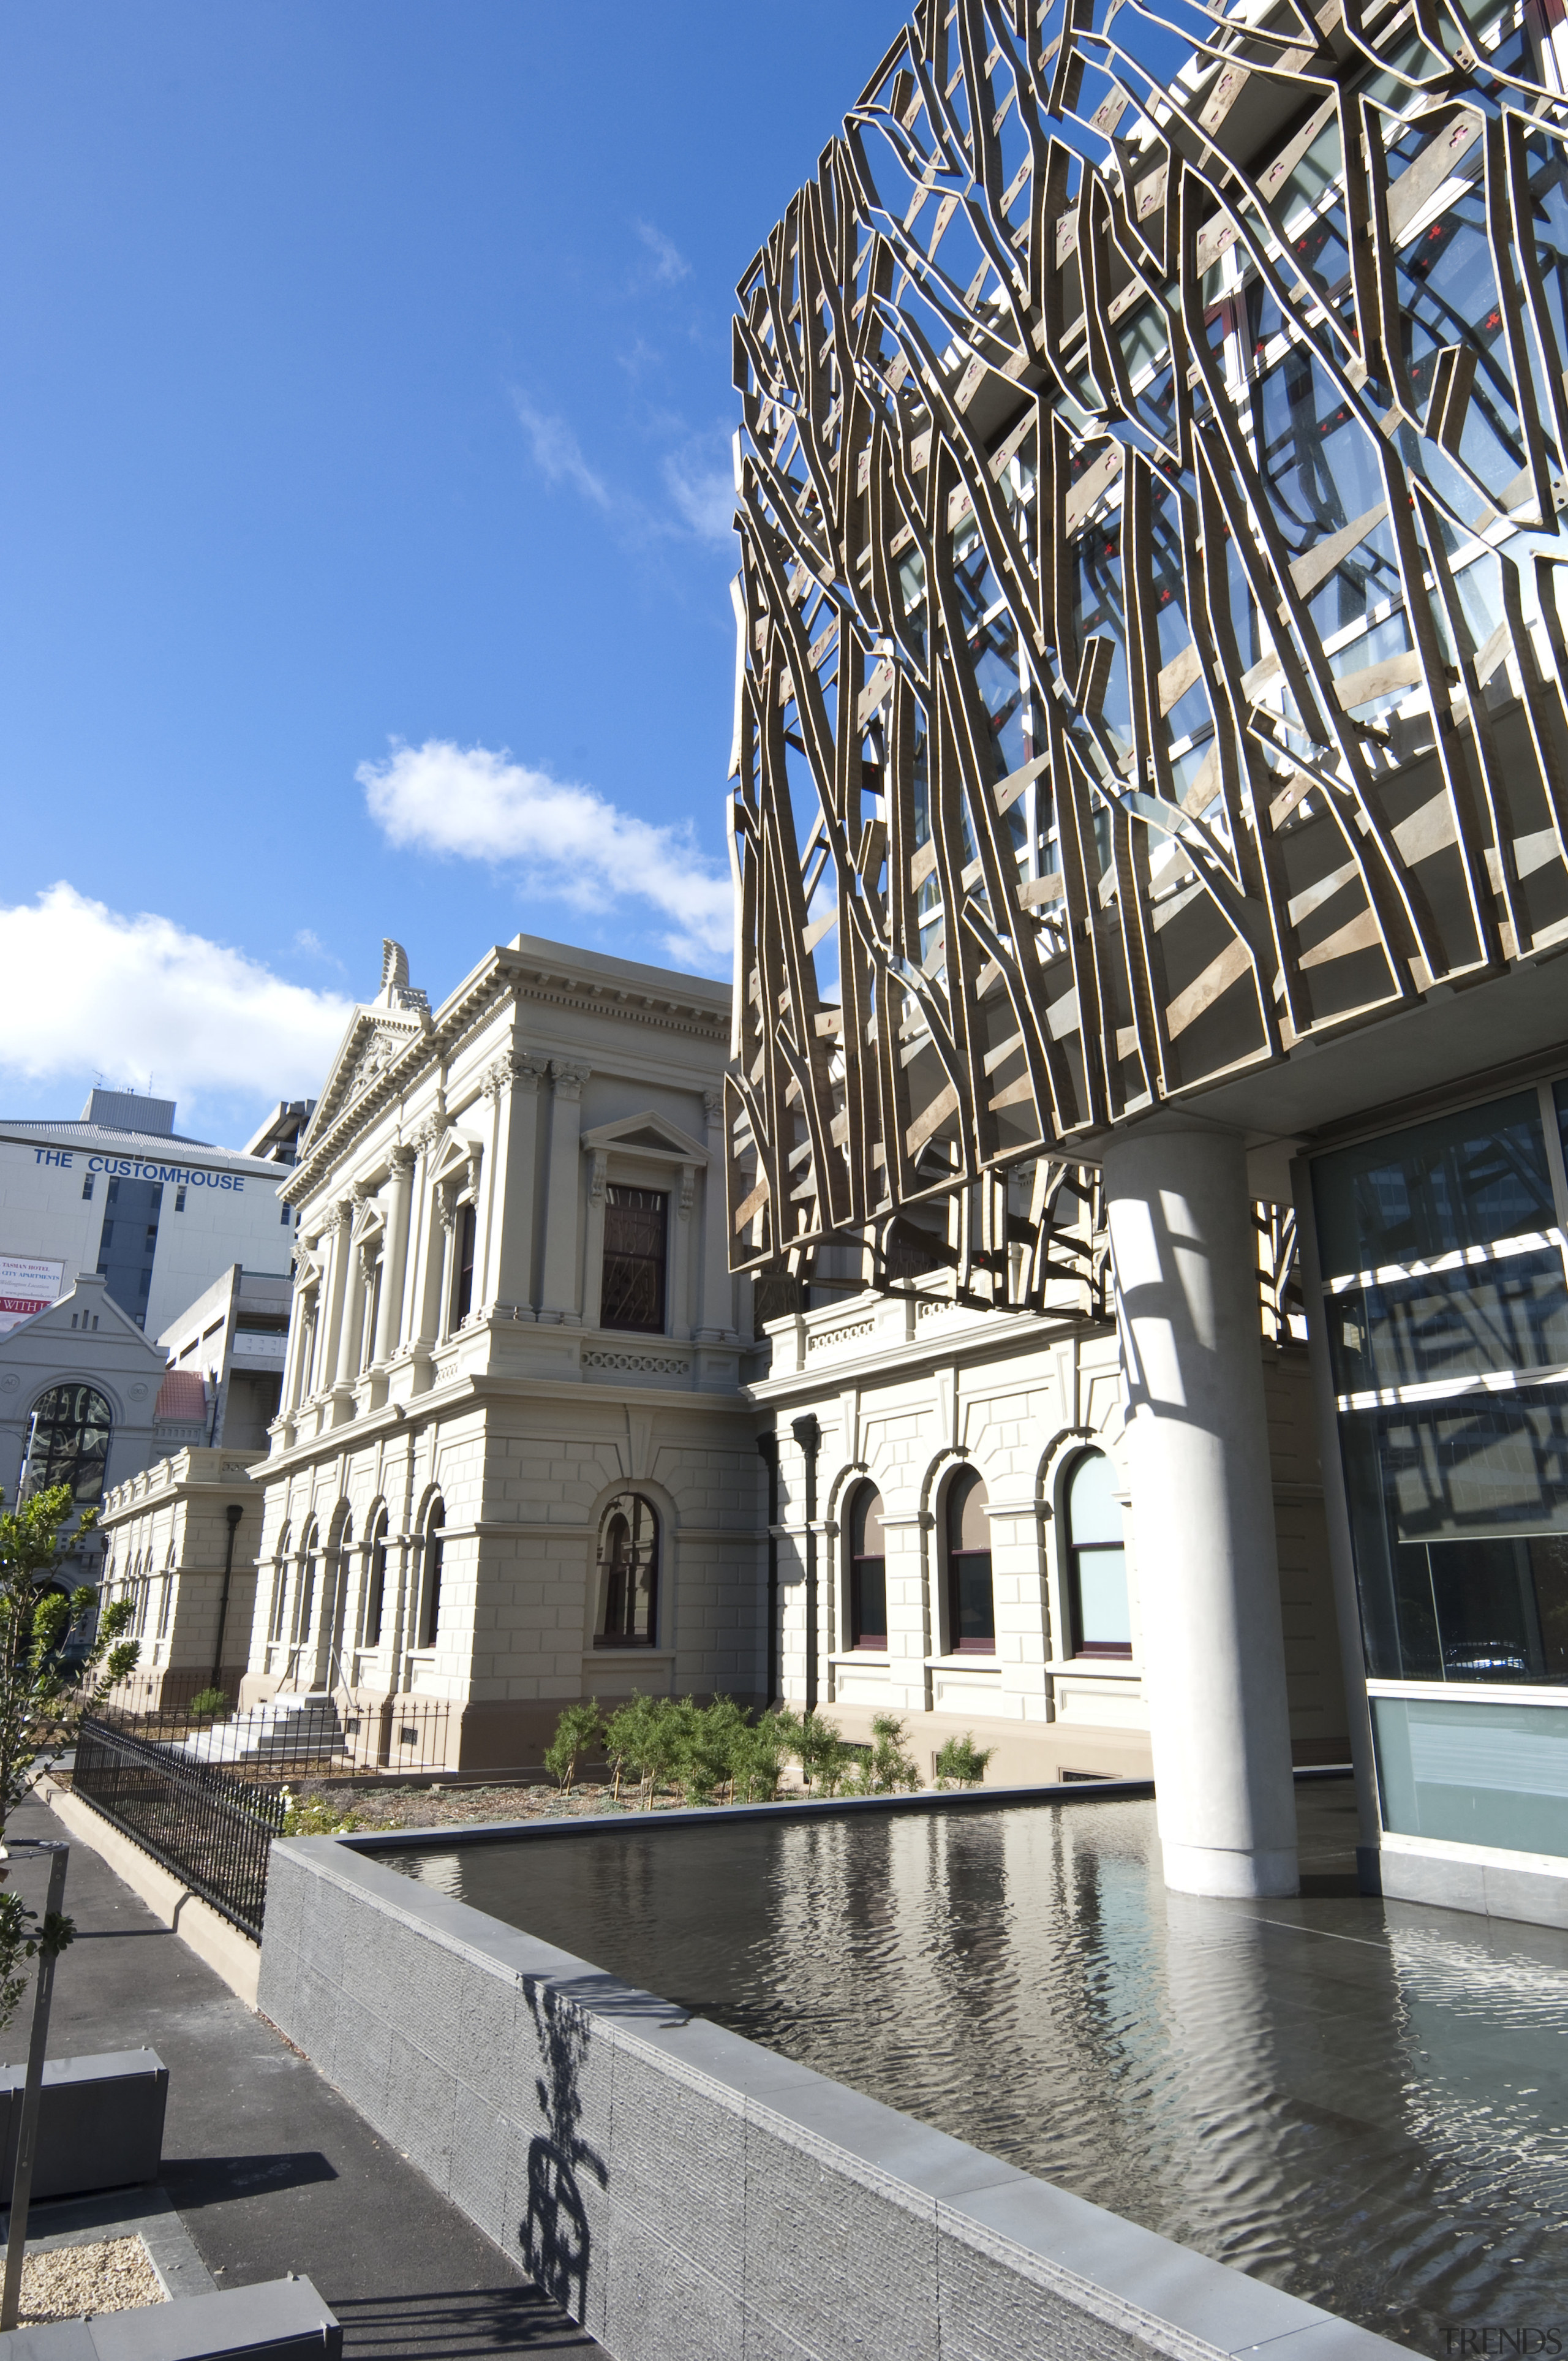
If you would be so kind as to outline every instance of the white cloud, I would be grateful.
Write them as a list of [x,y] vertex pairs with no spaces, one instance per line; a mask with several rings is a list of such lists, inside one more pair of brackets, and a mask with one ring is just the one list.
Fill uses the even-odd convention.
[[623,811],[587,786],[563,782],[513,761],[509,753],[432,740],[416,748],[396,743],[385,762],[362,763],[356,771],[371,816],[393,845],[495,863],[523,863],[535,885],[583,909],[603,912],[608,905],[640,898],[674,923],[664,941],[668,955],[690,966],[733,950],[730,879],[714,873],[696,849],[691,825],[657,826]]
[[236,1093],[273,1100],[318,1093],[352,1010],[346,998],[287,983],[260,963],[153,914],[120,915],[61,882],[41,893],[36,905],[0,909],[0,971],[6,978],[6,1023],[0,1052],[0,1069],[38,1083],[94,1071],[146,1090],[152,1077],[160,1095],[178,1097]]
[[661,284],[674,285],[691,274],[691,266],[673,241],[653,225],[639,220],[633,225],[640,239],[655,258],[654,279]]
[[612,498],[604,481],[588,467],[576,435],[563,419],[540,411],[521,392],[513,390],[512,400],[520,422],[529,436],[534,461],[552,485],[565,480],[597,506],[609,510]]
[[715,465],[708,456],[712,446],[706,442],[665,457],[663,470],[666,487],[688,528],[701,539],[727,546],[731,545],[736,499],[732,464]]

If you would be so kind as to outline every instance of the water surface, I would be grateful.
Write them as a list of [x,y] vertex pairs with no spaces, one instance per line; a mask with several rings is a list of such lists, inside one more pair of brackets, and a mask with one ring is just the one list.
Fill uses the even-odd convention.
[[1152,1802],[1105,1799],[985,1811],[642,1826],[540,1841],[444,1844],[379,1856],[405,1872],[1136,2222],[1447,2361],[1457,2325],[1557,2329],[1568,2351],[1568,1935],[1358,1896],[1350,1872],[1356,1828],[1349,1782],[1299,1787],[1304,1895],[1289,1902],[1217,1902],[1168,1894],[1160,1879]]

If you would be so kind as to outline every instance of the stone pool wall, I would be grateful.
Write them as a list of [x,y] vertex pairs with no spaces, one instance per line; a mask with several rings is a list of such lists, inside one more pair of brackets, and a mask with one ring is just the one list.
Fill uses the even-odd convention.
[[258,2005],[372,2124],[621,2361],[1124,2361],[1151,2352],[1193,2361],[1266,2349],[1274,2361],[1388,2361],[1400,2347],[1111,2214],[402,1875],[340,1839],[299,1839],[273,1846]]

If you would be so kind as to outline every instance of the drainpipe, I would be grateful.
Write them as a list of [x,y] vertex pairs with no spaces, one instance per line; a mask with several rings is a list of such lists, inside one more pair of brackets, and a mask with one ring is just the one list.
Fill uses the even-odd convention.
[[777,1433],[759,1437],[757,1447],[767,1471],[767,1574],[765,1703],[770,1707],[779,1701],[778,1576],[778,1547],[776,1532],[779,1500],[779,1458]]
[[213,1670],[213,1686],[217,1686],[221,1676],[222,1659],[231,1585],[233,1558],[236,1531],[243,1515],[243,1506],[231,1503],[226,1510],[228,1532]]
[[817,1701],[818,1671],[817,1652],[817,1477],[821,1433],[817,1416],[808,1414],[792,1422],[792,1433],[806,1458],[806,1482],[805,1487],[806,1598],[806,1711],[814,1711]]

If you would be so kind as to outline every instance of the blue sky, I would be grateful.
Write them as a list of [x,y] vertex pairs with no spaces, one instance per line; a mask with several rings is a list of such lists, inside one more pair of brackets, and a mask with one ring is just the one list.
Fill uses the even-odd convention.
[[0,1114],[74,1112],[93,1076],[181,1093],[182,1124],[234,1139],[277,1097],[313,1090],[348,1000],[374,991],[385,932],[407,943],[413,977],[439,999],[493,943],[521,929],[724,974],[724,804],[732,699],[729,321],[733,285],[893,37],[901,10],[865,0],[800,0],[789,10],[389,0],[53,3],[0,19],[0,772],[6,818],[0,944],[11,1021],[0,1041]]

